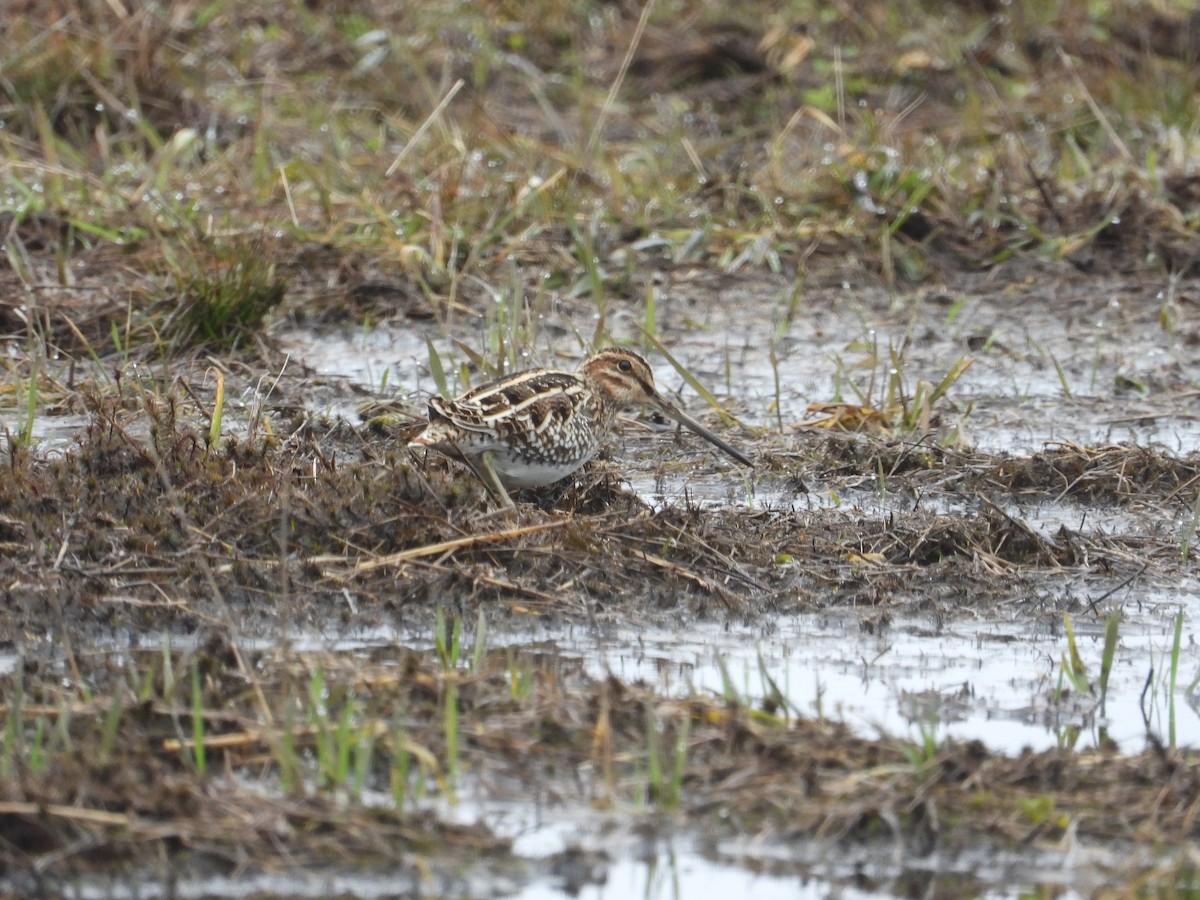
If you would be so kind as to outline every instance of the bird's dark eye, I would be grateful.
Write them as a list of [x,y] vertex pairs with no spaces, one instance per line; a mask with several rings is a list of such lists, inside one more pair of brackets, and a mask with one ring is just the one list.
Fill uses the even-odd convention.
[[619,361],[618,366],[619,370],[624,372],[628,372],[632,370],[632,362],[626,359],[624,359]]

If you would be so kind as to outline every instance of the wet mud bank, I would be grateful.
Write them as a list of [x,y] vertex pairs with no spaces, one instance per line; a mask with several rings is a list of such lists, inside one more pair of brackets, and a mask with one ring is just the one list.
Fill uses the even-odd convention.
[[[979,740],[938,738],[937,718],[951,716],[951,697],[937,697],[908,734],[870,734],[793,699],[765,668],[750,692],[729,676],[717,687],[672,694],[644,678],[625,679],[504,634],[570,626],[600,635],[612,625],[686,633],[704,622],[768,631],[786,618],[822,610],[850,616],[865,633],[885,635],[898,623],[1000,619],[1026,629],[1075,618],[1081,634],[1119,608],[1129,617],[1193,591],[1189,498],[1199,470],[1194,458],[1139,446],[1050,445],[1033,454],[986,453],[908,437],[839,434],[815,427],[756,440],[757,470],[743,502],[691,504],[631,491],[624,475],[662,486],[680,469],[719,480],[718,464],[660,432],[635,431],[575,481],[522,495],[516,513],[490,511],[483,487],[453,463],[404,451],[406,424],[355,424],[296,411],[255,434],[211,444],[193,397],[151,382],[84,404],[85,427],[67,444],[12,449],[0,489],[5,713],[5,866],[11,890],[28,888],[31,859],[45,885],[67,885],[89,872],[205,878],[289,870],[291,858],[408,878],[432,870],[449,892],[475,890],[456,862],[468,854],[487,884],[539,884],[552,862],[523,857],[483,813],[469,826],[426,811],[467,791],[482,799],[631,813],[657,831],[703,834],[718,842],[750,829],[772,842],[899,848],[907,864],[988,844],[1012,848],[1070,837],[1094,849],[1153,848],[1125,877],[1175,864],[1160,851],[1189,845],[1200,804],[1200,768],[1165,732],[1149,732],[1143,749],[1122,753],[1105,740],[1108,719],[1090,719],[1098,665],[1056,690],[1056,704],[1078,691],[1089,715],[1061,729],[1058,748],[1004,753]],[[344,639],[373,630],[394,637],[352,645]],[[1080,729],[1101,731],[1089,749],[1076,746]],[[879,884],[894,884],[903,872],[885,867]]]

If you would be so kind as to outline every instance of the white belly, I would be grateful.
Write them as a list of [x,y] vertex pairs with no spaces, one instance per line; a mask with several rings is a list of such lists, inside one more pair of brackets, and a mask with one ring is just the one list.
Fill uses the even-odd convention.
[[492,458],[493,466],[499,478],[506,488],[515,489],[538,487],[555,483],[572,474],[590,460],[593,454],[563,463],[533,462],[497,451]]

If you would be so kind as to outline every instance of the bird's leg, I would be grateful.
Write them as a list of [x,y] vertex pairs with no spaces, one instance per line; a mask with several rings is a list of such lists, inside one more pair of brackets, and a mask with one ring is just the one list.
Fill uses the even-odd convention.
[[478,464],[473,463],[472,467],[488,489],[492,492],[495,497],[505,508],[512,509],[515,505],[496,473],[494,468],[492,451],[484,451],[477,456]]

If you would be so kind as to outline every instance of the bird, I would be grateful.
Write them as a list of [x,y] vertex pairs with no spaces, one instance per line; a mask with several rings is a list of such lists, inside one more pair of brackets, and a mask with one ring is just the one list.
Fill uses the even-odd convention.
[[408,445],[410,449],[431,448],[467,463],[504,507],[515,507],[508,490],[548,485],[566,478],[591,460],[612,428],[617,412],[636,405],[658,410],[705,439],[744,466],[753,468],[754,462],[658,393],[650,366],[639,354],[625,348],[605,347],[587,357],[576,373],[546,368],[535,368],[501,377],[450,400],[434,395],[428,402],[428,424]]

